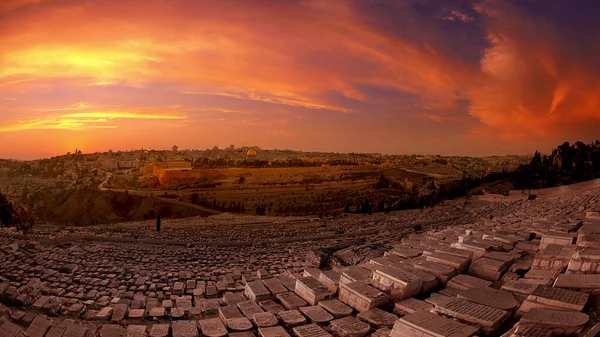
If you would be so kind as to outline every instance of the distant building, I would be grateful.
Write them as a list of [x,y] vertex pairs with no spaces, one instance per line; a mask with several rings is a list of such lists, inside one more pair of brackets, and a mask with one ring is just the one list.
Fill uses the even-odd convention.
[[177,153],[178,152],[178,148],[175,144],[172,149],[172,150],[173,153]]
[[246,160],[249,161],[255,161],[257,157],[257,151],[255,149],[251,149],[247,151],[246,156]]

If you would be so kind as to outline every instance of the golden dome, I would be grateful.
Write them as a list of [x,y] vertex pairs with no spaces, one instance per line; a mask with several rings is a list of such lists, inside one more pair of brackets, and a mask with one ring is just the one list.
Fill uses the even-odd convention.
[[248,149],[246,156],[251,157],[253,157],[257,156],[257,151],[254,149],[250,149],[249,151]]

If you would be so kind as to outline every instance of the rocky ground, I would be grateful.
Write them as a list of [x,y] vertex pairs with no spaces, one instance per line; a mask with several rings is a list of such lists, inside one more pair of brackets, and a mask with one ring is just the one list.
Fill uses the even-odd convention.
[[330,219],[245,217],[226,214],[207,218],[164,220],[161,232],[157,234],[153,221],[80,228],[37,227],[26,236],[4,228],[0,237],[0,337],[11,336],[49,337],[120,336],[186,337],[191,336],[340,336],[519,336],[593,335],[600,311],[596,292],[600,287],[600,214],[600,188],[575,192],[544,195],[536,200],[484,201],[450,201],[431,209]]

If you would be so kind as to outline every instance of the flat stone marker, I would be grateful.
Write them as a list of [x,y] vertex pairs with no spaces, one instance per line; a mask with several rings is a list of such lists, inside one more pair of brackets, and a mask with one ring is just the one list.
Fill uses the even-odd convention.
[[339,300],[360,312],[366,311],[370,309],[384,305],[389,302],[390,298],[388,295],[375,288],[363,283],[347,283],[345,284],[340,284],[339,295]]
[[415,312],[423,310],[428,311],[432,309],[434,306],[424,301],[413,298],[409,298],[399,302],[395,303],[394,313],[403,316],[415,313]]
[[510,292],[514,294],[518,294],[526,296],[530,295],[539,285],[533,283],[523,282],[520,280],[515,280],[505,283],[500,289]]
[[128,306],[125,304],[121,303],[114,305],[114,309],[111,318],[111,322],[115,323],[124,320],[128,310]]
[[282,322],[286,327],[290,328],[306,324],[306,318],[297,310],[291,310],[287,311],[281,312],[277,315]]
[[546,283],[552,282],[557,278],[560,273],[560,270],[544,269],[536,268],[532,268],[526,273],[524,277],[527,279],[546,280],[548,281]]
[[130,325],[127,327],[127,331],[126,336],[129,337],[144,337],[148,336],[148,335],[147,331],[146,333],[147,327],[143,325]]
[[327,311],[331,314],[336,318],[346,317],[352,315],[353,309],[349,306],[336,299],[321,301],[318,305]]
[[55,325],[56,326],[51,326],[49,330],[46,334],[46,337],[62,337],[66,329],[66,327]]
[[277,295],[276,296],[276,297],[286,309],[291,310],[297,309],[299,308],[307,305],[307,302],[303,299],[294,293],[290,292],[285,292],[287,293],[281,293]]
[[327,299],[330,295],[330,290],[322,283],[313,277],[309,276],[307,277],[303,277],[298,279],[296,283],[295,293],[300,297],[304,299],[309,305],[316,305],[319,301]]
[[298,310],[303,314],[313,323],[326,323],[334,319],[334,317],[320,306],[310,306],[306,307],[302,307]]
[[470,301],[503,310],[511,311],[515,309],[519,306],[519,302],[517,302],[511,293],[504,291],[495,289],[488,287],[483,288],[472,288],[458,294],[458,298],[462,298]]
[[246,297],[250,299],[255,301],[259,301],[266,300],[271,298],[271,294],[267,288],[266,288],[261,280],[257,280],[255,281],[247,282],[245,286],[245,292]]
[[493,283],[490,281],[484,280],[476,277],[464,274],[461,274],[456,276],[449,281],[448,280],[447,287],[448,287],[463,291],[472,288],[481,288],[488,287]]
[[385,311],[378,308],[374,308],[367,311],[358,314],[357,317],[358,319],[367,323],[373,327],[377,329],[385,327],[392,328],[395,323],[399,318],[395,315]]
[[274,278],[270,278],[266,279],[263,279],[262,281],[264,285],[272,295],[276,295],[276,294],[285,292],[289,291],[287,289],[278,279]]
[[459,273],[465,272],[469,263],[469,259],[466,257],[457,256],[449,254],[437,252],[427,255],[426,258],[429,261],[435,262],[447,265],[454,268]]
[[509,313],[503,310],[498,309],[460,299],[453,299],[431,309],[438,313],[454,317],[462,321],[480,326],[485,333],[491,333],[509,317]]
[[252,320],[254,323],[258,328],[274,326],[278,324],[278,320],[275,316],[275,315],[269,312],[265,312],[261,313],[257,313],[253,315]]
[[259,328],[258,330],[259,336],[264,337],[290,337],[290,336],[283,327],[279,326],[274,326],[276,327]]
[[149,313],[149,316],[154,318],[155,317],[159,318],[162,317],[166,316],[166,312],[165,308],[161,307],[154,307],[156,308],[152,308]]
[[227,335],[227,330],[219,318],[214,318],[212,319],[207,319],[198,321],[199,326],[201,331],[204,336],[211,337],[222,337]]
[[354,317],[345,317],[331,321],[330,326],[331,331],[338,337],[363,337],[369,334],[370,330],[370,326],[366,323],[362,322]]
[[564,331],[564,334],[579,334],[582,330],[584,326],[589,320],[589,315],[580,312],[557,310],[538,308],[532,308],[520,319],[520,324],[531,325],[538,327],[542,327],[551,328],[555,330]]
[[322,328],[315,324],[307,324],[309,325],[305,325],[293,328],[293,330],[294,334],[298,337],[331,337],[332,335],[330,334]]
[[105,307],[98,311],[94,317],[94,319],[99,320],[108,320],[111,318],[114,308],[112,307]]
[[43,337],[49,329],[51,325],[51,320],[45,315],[38,315],[32,322],[26,332],[29,337]]
[[145,311],[144,309],[133,309],[129,311],[128,317],[131,319],[140,319],[144,317]]
[[66,327],[66,329],[63,335],[63,337],[93,337],[93,335],[89,328],[86,326],[73,324]]
[[234,318],[239,318],[244,317],[237,307],[229,306],[219,307],[219,317],[224,324],[226,324],[227,319]]
[[227,305],[233,306],[242,301],[244,301],[244,299],[241,294],[242,293],[225,292],[223,296],[223,302]]
[[113,324],[104,324],[100,329],[100,337],[125,337],[126,335],[126,330],[121,327],[121,326]]
[[169,336],[170,327],[169,324],[154,324],[150,329],[149,337],[165,337]]
[[251,319],[255,313],[260,313],[265,311],[255,302],[253,301],[242,301],[244,302],[239,302],[237,305],[239,309],[242,313],[245,316],[249,319]]
[[526,300],[519,309],[519,314],[528,312],[531,308],[538,307],[553,309],[567,310],[582,311],[588,300],[590,294],[565,289],[546,286],[538,286]]
[[256,335],[251,331],[244,331],[242,332],[235,332],[229,333],[229,337],[256,337]]
[[263,301],[259,302],[259,306],[266,311],[275,314],[287,310],[281,305],[273,300],[265,300],[267,301]]
[[396,322],[389,337],[418,337],[428,337],[432,336],[439,337],[470,337],[475,335],[479,330],[478,328],[455,321],[424,310],[422,310],[401,318]]
[[247,331],[252,329],[253,327],[252,323],[250,321],[247,317],[241,317],[237,318],[233,318],[227,319],[226,326],[233,331]]
[[573,290],[577,290],[585,292],[590,292],[597,289],[600,289],[600,274],[560,274],[557,278],[553,286]]

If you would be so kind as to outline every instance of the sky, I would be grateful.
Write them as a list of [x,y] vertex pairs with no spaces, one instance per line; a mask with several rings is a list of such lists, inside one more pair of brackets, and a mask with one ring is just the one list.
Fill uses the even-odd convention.
[[59,155],[79,149],[86,153],[111,150],[154,149],[203,149],[230,145],[314,151],[371,152],[402,154],[480,155],[532,154],[535,150],[548,151],[565,141],[589,143],[600,137],[600,23],[597,19],[600,2],[584,0],[0,0],[0,158],[31,159]]

